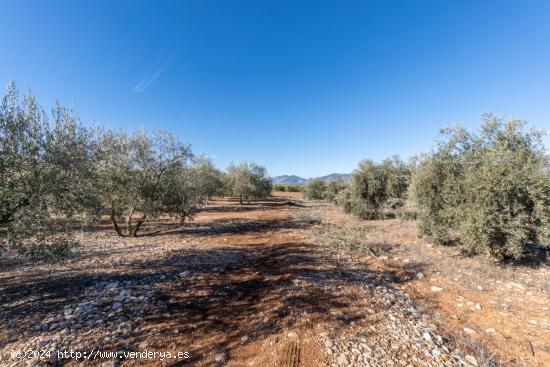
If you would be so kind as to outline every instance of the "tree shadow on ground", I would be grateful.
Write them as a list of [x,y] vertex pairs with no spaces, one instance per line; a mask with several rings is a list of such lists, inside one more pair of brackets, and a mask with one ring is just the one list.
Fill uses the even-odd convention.
[[[49,273],[44,271],[11,276],[0,288],[0,336],[7,335],[5,343],[24,337],[28,338],[44,333],[32,328],[43,319],[63,313],[64,306],[89,300],[84,292],[89,287],[116,281],[150,286],[155,290],[153,302],[155,308],[144,311],[143,321],[138,321],[133,333],[116,345],[104,345],[98,326],[83,325],[77,332],[87,336],[88,347],[99,349],[122,349],[139,351],[139,342],[157,339],[155,330],[161,330],[164,334],[176,329],[181,331],[177,338],[178,345],[184,346],[191,355],[189,360],[175,362],[173,366],[201,362],[204,366],[219,365],[212,360],[213,353],[230,352],[236,346],[262,340],[285,329],[299,327],[305,313],[309,324],[331,322],[332,326],[343,328],[364,317],[360,310],[349,306],[354,300],[354,295],[345,295],[338,291],[339,287],[353,286],[372,287],[384,284],[388,281],[403,282],[407,280],[393,269],[376,272],[363,267],[343,266],[328,248],[283,237],[274,243],[270,241],[242,246],[223,246],[212,248],[183,248],[165,253],[153,259],[136,259],[116,268],[102,268],[100,263],[93,268],[77,268]],[[282,231],[308,228],[317,221],[296,219],[262,220],[238,218],[215,220],[206,224],[194,223],[172,227],[162,232],[141,236],[153,238],[164,235],[185,238],[239,234],[264,234],[268,231]],[[138,251],[149,244],[137,244],[121,251]],[[285,205],[286,199],[274,198],[274,205]],[[411,272],[419,271],[422,264],[410,264]],[[160,350],[167,345],[156,345]],[[94,252],[91,256],[102,256]]]
[[305,207],[299,201],[286,199],[288,200],[274,201],[275,202],[268,201],[245,203],[242,205],[219,205],[211,204],[207,206],[197,209],[197,213],[224,213],[233,212],[238,213],[238,212],[261,211],[273,210],[273,209],[289,207]]
[[[0,306],[0,320],[10,320],[10,325],[22,333],[30,324],[31,315],[39,309],[42,314],[53,315],[62,313],[64,305],[82,300],[84,288],[104,282],[131,281],[148,284],[156,289],[155,300],[160,306],[145,313],[141,328],[114,348],[139,351],[137,344],[152,337],[151,330],[180,330],[180,343],[188,348],[191,359],[177,362],[172,366],[200,361],[205,365],[214,365],[211,355],[220,352],[229,352],[236,346],[242,344],[241,337],[247,336],[246,343],[261,340],[286,328],[293,328],[303,314],[307,314],[311,324],[331,320],[344,327],[364,316],[357,311],[353,312],[348,308],[352,299],[333,291],[337,286],[377,284],[396,275],[392,273],[381,274],[362,269],[344,269],[322,248],[307,243],[289,242],[270,245],[229,246],[212,249],[184,249],[170,253],[165,258],[136,261],[118,273],[87,273],[85,269],[80,273],[58,272],[48,277],[36,277],[22,283],[4,284]],[[94,326],[85,326],[77,332],[84,334],[91,332],[89,340],[93,342]],[[96,344],[91,347],[105,349],[105,345]],[[41,331],[33,331],[30,335],[39,335]]]
[[195,237],[202,236],[220,236],[234,234],[242,234],[265,231],[275,231],[299,229],[304,229],[314,224],[319,224],[318,220],[294,220],[290,219],[270,220],[236,218],[228,218],[215,220],[208,223],[187,223],[175,228],[152,232],[142,234],[140,237],[153,237],[165,235],[172,235],[191,236]]
[[502,261],[502,265],[505,266],[510,265],[514,266],[531,267],[537,268],[550,265],[550,244],[545,245],[537,243],[532,243],[525,247],[523,254],[523,257],[518,260],[509,259]]
[[[282,330],[295,327],[300,315],[307,314],[311,324],[330,319],[332,314],[339,314],[340,318],[335,320],[343,327],[362,315],[348,313],[349,299],[324,288],[332,283],[344,284],[355,281],[362,282],[367,280],[342,277],[332,260],[323,256],[312,246],[305,243],[282,243],[271,246],[255,245],[238,248],[226,248],[197,253],[182,252],[165,261],[171,264],[188,264],[189,277],[176,281],[170,289],[156,296],[166,305],[170,318],[157,314],[146,319],[154,328],[183,330],[189,337],[191,360],[174,363],[173,366],[201,361],[205,365],[217,365],[211,358],[215,353],[226,352],[241,344],[241,337],[246,337],[248,343],[276,334]],[[193,340],[209,340],[208,344],[194,345]],[[157,267],[161,264],[149,263],[145,267]],[[147,339],[147,334],[137,338]]]

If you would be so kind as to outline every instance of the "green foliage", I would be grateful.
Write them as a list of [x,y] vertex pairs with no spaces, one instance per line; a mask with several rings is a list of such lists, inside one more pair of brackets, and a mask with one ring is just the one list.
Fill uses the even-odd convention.
[[324,192],[322,194],[323,199],[328,201],[331,202],[335,202],[337,196],[339,192],[343,190],[347,187],[346,183],[339,181],[329,181]]
[[314,179],[307,183],[304,188],[304,198],[312,200],[320,200],[324,199],[323,195],[327,188],[326,182],[320,179]]
[[412,183],[409,187],[407,194],[407,198],[403,201],[403,205],[397,208],[396,212],[398,217],[402,220],[415,220],[418,216],[418,212],[417,205],[415,201],[414,195],[412,195],[413,186]]
[[93,137],[93,131],[82,126],[76,113],[57,104],[52,113],[50,120],[37,103],[32,94],[20,99],[15,85],[10,83],[0,105],[0,248],[15,247],[22,248],[45,243],[44,239],[50,234],[54,226],[53,219],[78,215],[85,216],[93,215],[99,209],[99,204],[94,194],[94,165],[96,146]]
[[386,181],[386,189],[388,197],[394,199],[405,199],[411,178],[411,169],[399,156],[395,155],[392,157],[381,162],[382,169],[385,171]]
[[194,182],[196,187],[196,192],[201,202],[206,202],[211,198],[217,196],[223,196],[227,191],[227,177],[223,172],[215,167],[212,161],[204,157],[195,157],[193,167],[192,167],[195,178]]
[[241,204],[242,204],[244,199],[251,200],[256,200],[270,196],[273,187],[271,180],[267,175],[267,172],[265,168],[254,163],[243,162],[238,165],[232,164],[227,168],[228,184],[231,191],[232,195],[238,196]]
[[445,152],[440,152],[424,160],[413,178],[412,189],[418,212],[418,229],[420,234],[430,237],[435,243],[442,244],[454,241],[456,233],[450,230],[457,227],[459,218],[455,209],[463,200],[462,175],[462,166],[458,158]]
[[270,178],[268,177],[266,168],[251,162],[250,167],[250,178],[252,186],[252,198],[256,200],[268,197],[272,191],[272,183]]
[[369,160],[361,161],[358,169],[353,173],[351,186],[352,198],[351,212],[364,219],[378,219],[383,217],[382,208],[389,196],[387,188],[388,186],[388,173],[383,165],[374,162]]
[[279,184],[275,184],[273,187],[273,189],[274,191],[285,192],[287,187],[286,185]]
[[281,184],[276,184],[273,186],[273,190],[275,191],[284,192],[301,192],[302,190],[302,185],[298,185],[288,184],[287,185]]
[[459,241],[468,252],[489,254],[499,258],[521,258],[527,245],[536,242],[543,245],[550,245],[549,229],[550,217],[550,169],[541,141],[541,133],[537,131],[524,131],[525,123],[515,120],[503,121],[491,115],[485,115],[480,134],[471,134],[462,129],[445,130],[437,150],[422,162],[413,180],[413,191],[419,212],[419,229],[421,234],[426,235],[439,243],[455,240]]
[[301,185],[287,185],[286,187],[286,191],[289,192],[302,192],[303,190],[303,186]]
[[349,214],[353,213],[352,212],[353,206],[352,193],[350,189],[346,188],[342,190],[335,196],[335,203],[343,209],[344,213]]
[[[171,134],[161,131],[149,134],[142,129],[130,134],[83,127],[76,112],[56,104],[50,117],[46,114],[31,95],[20,98],[14,84],[10,83],[0,105],[0,249],[15,248],[25,256],[45,258],[62,255],[73,247],[65,234],[72,229],[67,224],[76,225],[85,224],[102,214],[108,214],[117,233],[123,235],[117,220],[124,218],[127,235],[136,236],[142,224],[149,218],[164,215],[176,216],[182,221],[192,216],[198,204],[215,195],[223,195],[227,189],[227,179],[224,173],[216,169],[210,161],[201,157],[193,157],[189,147],[183,144]],[[272,187],[265,177],[265,169],[253,165],[250,178],[254,181],[252,195],[263,196]]]
[[[110,213],[111,221],[117,234],[122,235],[115,218],[124,217],[128,236],[135,236],[146,219],[164,214],[175,215],[182,221],[192,215],[196,204],[200,199],[201,193],[196,190],[197,185],[196,180],[202,179],[190,166],[192,157],[189,147],[183,144],[172,134],[159,130],[149,135],[142,129],[130,135],[108,131],[101,139],[101,157],[98,161],[99,180],[97,190],[106,211]],[[134,226],[132,217],[139,212],[140,216]]]
[[323,193],[323,198],[333,202],[342,207],[344,212],[353,214],[364,219],[379,219],[384,217],[384,208],[394,210],[403,206],[407,197],[411,173],[411,168],[396,155],[378,164],[370,160],[362,161],[359,166],[353,173],[351,184],[335,181],[328,184]]

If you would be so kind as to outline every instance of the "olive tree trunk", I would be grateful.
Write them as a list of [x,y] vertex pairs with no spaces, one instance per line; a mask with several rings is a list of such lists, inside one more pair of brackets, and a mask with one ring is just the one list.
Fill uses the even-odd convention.
[[111,209],[110,218],[113,228],[117,234],[118,236],[123,237],[122,231],[121,230],[116,221],[115,212],[115,208]]
[[139,230],[144,221],[146,220],[147,216],[145,213],[143,215],[138,221],[133,229],[133,230],[130,236],[133,237],[137,237],[137,233]]

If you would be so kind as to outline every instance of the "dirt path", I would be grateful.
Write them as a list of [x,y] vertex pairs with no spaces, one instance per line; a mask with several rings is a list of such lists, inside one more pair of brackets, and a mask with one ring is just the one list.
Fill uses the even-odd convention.
[[[268,201],[242,207],[231,201],[213,202],[190,224],[180,228],[164,222],[145,229],[156,234],[135,239],[118,239],[107,228],[79,234],[84,245],[77,257],[63,264],[41,266],[34,264],[6,265],[0,273],[0,353],[3,357],[0,365],[56,365],[149,366],[281,366],[285,367],[350,366],[458,366],[483,365],[483,361],[453,347],[453,341],[442,337],[438,331],[437,320],[428,311],[418,307],[408,294],[399,291],[389,283],[396,280],[391,273],[375,272],[306,239],[302,232],[313,224],[294,215],[301,204],[284,197],[277,197]],[[30,350],[55,351],[48,358],[20,360],[9,353]],[[188,353],[188,357],[168,358],[131,358],[129,352]],[[88,360],[58,357],[57,350],[85,352]],[[125,358],[113,358],[105,352],[125,352]]]

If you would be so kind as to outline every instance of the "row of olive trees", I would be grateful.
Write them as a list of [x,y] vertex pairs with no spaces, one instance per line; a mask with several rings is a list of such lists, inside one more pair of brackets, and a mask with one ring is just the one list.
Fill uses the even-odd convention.
[[326,182],[320,179],[313,180],[306,185],[304,191],[304,196],[309,199],[330,201],[342,206],[345,212],[354,214],[365,219],[378,219],[384,217],[384,210],[388,208],[395,209],[403,205],[406,198],[412,170],[399,157],[395,156],[379,163],[368,160],[362,161],[353,173],[351,182],[332,181]]
[[310,181],[305,185],[303,190],[305,198],[313,200],[324,200],[334,202],[337,194],[344,189],[348,188],[348,184],[344,182],[335,180],[327,181],[318,178]]
[[84,127],[73,110],[56,105],[49,117],[31,95],[20,98],[14,84],[10,83],[0,105],[0,248],[13,247],[28,255],[41,256],[53,252],[62,252],[71,246],[71,242],[61,235],[65,226],[89,222],[104,215],[108,216],[116,233],[121,236],[136,236],[146,219],[166,215],[176,217],[182,222],[193,215],[198,205],[207,202],[211,197],[233,194],[250,199],[261,198],[271,194],[271,185],[264,168],[255,164],[244,164],[229,167],[227,173],[220,171],[206,158],[193,155],[189,146],[182,143],[172,134],[162,131],[149,134],[143,129],[130,133]]
[[437,243],[459,243],[469,253],[486,253],[498,258],[521,258],[532,243],[550,247],[550,163],[542,142],[542,132],[536,130],[526,131],[524,122],[516,120],[505,121],[492,115],[485,115],[479,133],[470,132],[460,127],[443,130],[436,148],[433,152],[407,164],[397,157],[377,163],[369,160],[363,161],[355,171],[350,184],[328,184],[320,180],[313,181],[305,187],[306,198],[332,200],[342,207],[346,213],[352,213],[366,219],[385,218],[385,210],[397,210],[397,214],[406,218],[417,218],[418,233]]
[[303,185],[295,184],[277,184],[273,185],[273,191],[286,192],[301,192],[303,189]]

